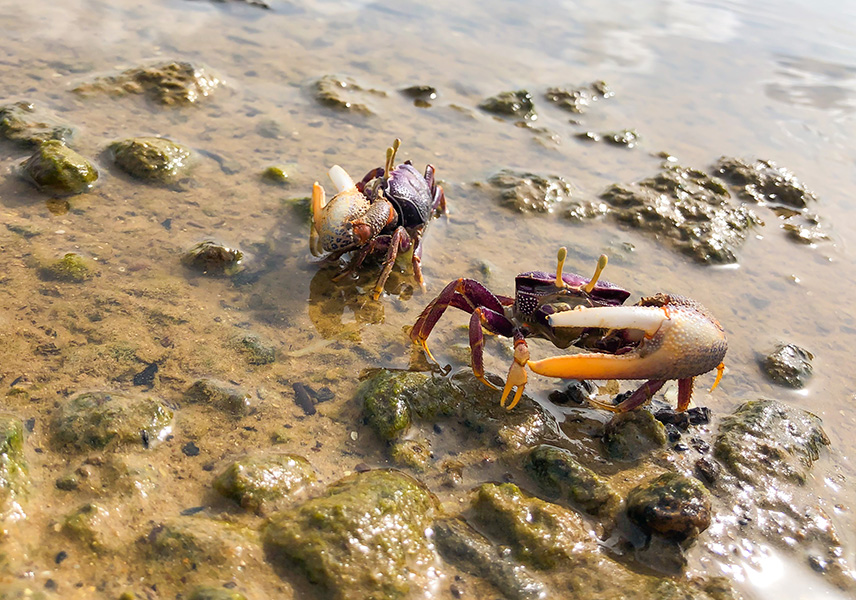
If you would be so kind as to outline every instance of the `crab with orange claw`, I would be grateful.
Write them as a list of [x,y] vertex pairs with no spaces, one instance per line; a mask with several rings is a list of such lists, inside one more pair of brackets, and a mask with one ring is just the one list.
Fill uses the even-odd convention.
[[600,341],[582,329],[552,327],[547,320],[550,316],[579,306],[596,307],[618,307],[630,296],[629,292],[598,278],[607,262],[605,255],[600,257],[595,273],[591,280],[575,274],[562,272],[567,253],[565,248],[560,248],[557,272],[553,274],[537,271],[520,274],[515,279],[515,297],[495,295],[477,281],[463,278],[450,282],[443,290],[422,312],[410,332],[411,339],[421,345],[428,357],[435,362],[426,342],[434,327],[449,306],[471,313],[469,332],[472,368],[476,377],[490,387],[496,387],[485,379],[483,355],[484,339],[483,330],[514,339],[515,357],[502,398],[503,407],[513,385],[517,385],[517,391],[509,407],[513,408],[520,400],[526,381],[526,364],[530,355],[525,338],[532,337],[546,338],[559,348],[566,348],[572,344],[586,346],[591,343],[596,344]]
[[376,300],[381,293],[399,252],[405,252],[412,247],[412,265],[415,279],[423,290],[425,285],[421,270],[422,238],[426,224],[438,212],[446,213],[446,200],[442,188],[435,183],[433,165],[427,165],[423,176],[414,168],[409,160],[394,167],[395,156],[401,141],[396,139],[391,147],[387,149],[385,166],[370,170],[361,181],[355,183],[343,168],[334,164],[328,174],[338,193],[327,203],[323,187],[317,182],[313,185],[312,204],[313,223],[310,233],[310,250],[314,256],[325,256],[324,261],[336,261],[346,253],[353,252],[353,257],[345,269],[333,279],[338,279],[358,269],[370,254],[384,254],[383,267],[375,286],[373,295]]
[[[621,306],[629,292],[607,298],[589,283],[577,289],[573,297],[578,301],[573,305],[551,301],[538,308],[540,327],[535,334],[550,340],[558,347],[576,346],[590,351],[581,353],[532,361],[525,340],[527,329],[526,324],[501,331],[496,318],[475,317],[484,307],[473,305],[466,293],[457,296],[447,292],[452,284],[421,315],[410,336],[423,345],[437,319],[438,305],[455,306],[473,313],[470,323],[470,336],[474,371],[485,383],[481,353],[482,339],[480,325],[493,332],[514,337],[514,360],[510,368],[501,400],[503,407],[512,389],[517,388],[514,398],[508,408],[513,408],[520,399],[528,378],[526,367],[541,375],[571,379],[643,379],[647,381],[617,406],[592,400],[594,406],[618,412],[629,411],[645,403],[669,380],[678,379],[678,411],[686,410],[691,400],[694,377],[717,368],[717,376],[711,391],[716,388],[722,376],[727,343],[723,328],[707,309],[695,301],[681,296],[659,294],[642,300],[634,306]],[[566,254],[563,248],[559,254],[559,274]],[[606,261],[602,256],[593,282]],[[561,276],[556,276],[555,288],[559,288]],[[451,288],[467,289],[459,284]]]

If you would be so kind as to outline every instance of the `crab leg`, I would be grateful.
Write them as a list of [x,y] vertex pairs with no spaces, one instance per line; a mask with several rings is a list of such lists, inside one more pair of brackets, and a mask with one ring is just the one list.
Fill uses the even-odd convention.
[[321,211],[326,203],[325,192],[322,186],[316,181],[313,186],[312,201],[311,205],[312,213],[312,226],[310,229],[310,250],[313,256],[320,256],[324,253],[319,240],[319,219]]
[[483,327],[492,333],[508,337],[514,336],[514,329],[512,324],[503,314],[484,307],[480,306],[473,310],[469,325],[469,338],[471,353],[471,364],[475,376],[489,387],[498,389],[485,378],[483,355],[484,341]]
[[399,250],[404,251],[410,246],[411,240],[407,232],[404,227],[397,227],[391,237],[386,255],[383,262],[383,269],[379,276],[374,289],[373,296],[374,300],[378,300],[383,290],[385,284],[390,274]]

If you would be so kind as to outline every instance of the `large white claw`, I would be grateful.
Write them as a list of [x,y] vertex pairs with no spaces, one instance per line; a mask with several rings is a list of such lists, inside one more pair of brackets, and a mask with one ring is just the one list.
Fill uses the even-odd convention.
[[612,329],[632,329],[644,331],[649,338],[655,335],[667,317],[665,311],[649,307],[631,306],[625,307],[602,307],[582,308],[556,313],[548,316],[547,320],[551,327],[578,327]]
[[353,181],[345,170],[338,165],[334,165],[328,172],[329,177],[336,189],[337,194],[347,190],[357,189]]

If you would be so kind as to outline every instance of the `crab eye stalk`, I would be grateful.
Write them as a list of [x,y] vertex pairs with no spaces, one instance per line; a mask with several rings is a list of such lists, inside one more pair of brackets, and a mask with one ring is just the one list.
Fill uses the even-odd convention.
[[595,287],[600,276],[607,265],[608,261],[608,256],[602,253],[598,259],[595,271],[591,279],[582,289],[587,294],[591,294]]
[[391,173],[394,166],[395,158],[397,152],[401,145],[401,141],[399,138],[395,138],[393,142],[392,146],[387,148],[385,165],[384,180],[388,179]]
[[560,289],[568,286],[563,279],[563,269],[564,263],[567,257],[567,251],[566,247],[560,247],[558,251],[557,259],[558,259],[556,274],[555,286]]

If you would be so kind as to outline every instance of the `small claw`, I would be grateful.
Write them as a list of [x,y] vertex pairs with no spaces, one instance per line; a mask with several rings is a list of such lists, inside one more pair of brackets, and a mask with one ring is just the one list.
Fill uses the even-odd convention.
[[506,401],[512,389],[516,386],[517,388],[514,397],[506,410],[511,410],[517,405],[521,398],[528,380],[526,366],[530,356],[529,350],[525,340],[515,340],[514,359],[510,367],[506,381],[500,401],[501,407],[505,407]]

